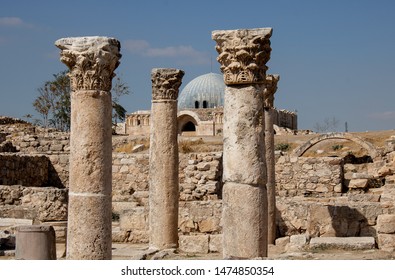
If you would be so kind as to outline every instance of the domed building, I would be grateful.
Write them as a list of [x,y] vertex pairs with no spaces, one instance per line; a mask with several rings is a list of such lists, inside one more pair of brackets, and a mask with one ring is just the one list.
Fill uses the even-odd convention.
[[[178,98],[178,131],[180,135],[191,136],[213,136],[222,134],[223,122],[223,112],[225,85],[223,79],[223,75],[214,73],[208,73],[195,78],[187,84],[181,91]],[[138,111],[131,114],[127,115],[125,126],[125,133],[131,135],[149,135],[150,131],[150,111]],[[283,110],[274,110],[274,124],[278,126],[295,130],[297,127],[297,118],[296,113]]]
[[209,73],[197,77],[187,84],[184,88],[179,95],[178,102],[178,109],[188,109],[193,108],[197,109],[202,108],[212,108],[223,107],[225,86],[222,75],[214,73]]

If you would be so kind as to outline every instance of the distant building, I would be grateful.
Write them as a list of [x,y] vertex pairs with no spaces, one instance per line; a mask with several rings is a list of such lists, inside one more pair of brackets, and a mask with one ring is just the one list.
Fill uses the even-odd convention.
[[[178,102],[178,126],[179,134],[189,136],[212,136],[222,134],[223,122],[223,110],[225,86],[222,75],[214,73],[209,73],[197,77],[186,85],[179,95]],[[150,131],[150,110],[138,111],[127,115],[126,119],[125,128],[126,133],[130,135],[149,135]],[[297,130],[297,115],[293,112],[282,110],[276,110],[274,117],[274,124],[280,127],[288,128],[293,130]]]

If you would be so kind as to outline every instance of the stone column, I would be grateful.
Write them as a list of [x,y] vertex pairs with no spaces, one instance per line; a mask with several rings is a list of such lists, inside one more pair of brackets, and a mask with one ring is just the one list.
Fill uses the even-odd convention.
[[266,84],[264,92],[264,106],[265,128],[265,141],[266,157],[267,179],[268,212],[268,244],[275,244],[276,234],[276,193],[275,188],[276,184],[275,179],[275,164],[274,141],[273,114],[274,99],[274,95],[277,89],[277,84],[279,80],[279,75],[266,75]]
[[61,49],[61,61],[67,65],[70,70],[69,75],[71,83],[71,126],[70,145],[69,190],[67,249],[67,259],[111,259],[112,227],[111,193],[112,185],[112,104],[111,91],[113,72],[119,64],[120,54],[120,42],[113,38],[101,37],[78,37],[76,38],[64,38],[55,42],[56,46]]
[[267,257],[267,202],[264,134],[263,93],[267,67],[265,63],[269,60],[271,50],[270,46],[271,28],[221,31],[213,31],[212,37],[217,43],[216,48],[219,54],[217,59],[220,64],[226,86],[224,99],[223,150],[223,214],[222,218],[223,230],[223,254],[224,258],[246,259],[263,257]]
[[160,250],[178,247],[178,216],[179,194],[179,182],[178,173],[179,165],[177,135],[178,130],[177,125],[177,102],[178,94],[184,72],[177,69],[153,69],[151,73],[152,89],[151,127],[150,138],[149,183],[149,237],[150,249],[155,249]]
[[20,260],[56,260],[56,238],[54,229],[52,226],[34,225],[30,225],[28,226],[20,226],[16,228],[16,244],[15,259]]

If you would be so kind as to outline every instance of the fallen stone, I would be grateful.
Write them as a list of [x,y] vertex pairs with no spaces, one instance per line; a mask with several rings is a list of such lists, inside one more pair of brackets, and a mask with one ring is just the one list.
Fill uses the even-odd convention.
[[179,247],[180,251],[187,253],[200,253],[204,254],[208,253],[209,249],[209,244],[208,240],[209,236],[207,235],[188,235],[190,236],[185,235],[181,235],[179,238]]
[[337,249],[354,250],[358,250],[375,249],[375,241],[374,237],[317,237],[310,240],[310,249]]

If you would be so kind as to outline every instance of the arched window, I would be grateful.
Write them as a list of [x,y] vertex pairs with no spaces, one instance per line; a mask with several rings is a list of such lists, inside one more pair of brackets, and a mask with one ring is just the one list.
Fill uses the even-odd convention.
[[203,102],[203,108],[207,108],[208,107],[208,103],[205,99]]
[[199,108],[199,101],[195,101],[195,108]]

